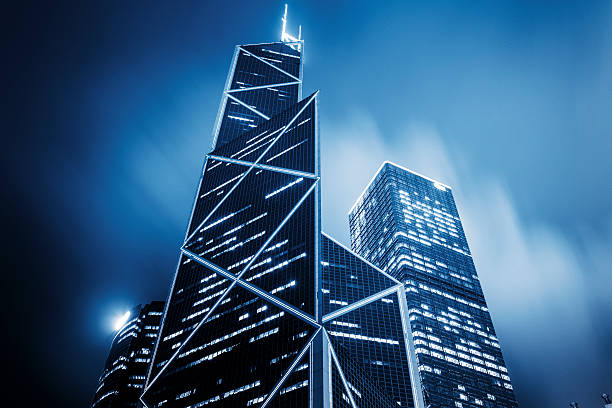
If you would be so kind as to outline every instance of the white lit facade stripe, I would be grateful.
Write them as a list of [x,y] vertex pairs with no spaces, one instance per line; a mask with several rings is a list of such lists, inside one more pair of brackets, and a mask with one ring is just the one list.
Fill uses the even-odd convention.
[[404,335],[404,339],[407,352],[410,375],[410,380],[415,408],[426,408],[423,395],[423,388],[420,374],[418,370],[418,363],[415,350],[415,346],[409,320],[405,291],[402,284],[397,290],[397,296],[402,324],[402,328]]
[[213,155],[209,154],[208,157],[215,160],[226,162],[233,163],[246,166],[252,166],[260,169],[274,171],[280,173],[288,174],[297,176],[302,177],[314,179],[320,178],[316,174],[301,171],[284,168],[268,165],[233,159],[222,156]]
[[236,93],[246,91],[258,90],[262,89],[275,88],[293,85],[297,85],[301,84],[301,81],[295,81],[291,82],[279,83],[274,83],[269,85],[253,86],[244,88],[232,89],[225,91],[228,93]]
[[[222,119],[228,99],[225,93],[230,89],[232,80],[234,76],[240,48],[237,45],[234,50],[230,67],[225,83],[223,96],[220,102],[213,129],[211,150],[216,147],[217,141]],[[173,293],[181,264],[180,259],[176,266],[166,301],[160,325],[160,334],[165,326],[168,309],[171,303]],[[195,211],[202,184],[202,180],[209,160],[204,160],[202,166],[191,211],[189,216],[188,227],[192,224]],[[150,364],[147,374],[144,389],[148,387],[151,381],[153,364]],[[158,338],[153,351],[152,361],[155,361],[158,349],[161,340]],[[187,227],[184,238],[184,242],[187,242],[189,235],[189,229]],[[146,407],[148,407],[140,395],[140,402]]]
[[[518,408],[512,387],[480,285],[450,187],[386,161],[357,200],[349,213],[352,246],[371,261],[385,267],[386,271],[404,282],[402,297],[406,302],[402,310],[402,320],[406,327],[412,379],[419,378],[421,385],[413,384],[414,389],[429,389],[428,404],[447,406],[458,404],[465,406],[480,405],[485,400],[495,400],[497,405]],[[454,378],[447,371],[458,371],[465,377],[474,378],[474,383],[467,392],[461,393]],[[445,391],[431,393],[432,386]],[[414,398],[417,402],[420,396],[414,394]]]
[[[240,47],[236,45],[232,60],[230,68],[227,76],[222,99],[219,107],[215,122],[213,133],[213,141],[211,147],[212,151],[216,146],[219,133],[223,117],[224,111],[225,113],[228,98],[227,96],[227,92],[230,88],[233,79],[235,74],[235,70],[238,59],[240,52]],[[191,218],[190,220],[189,226],[191,223]]]
[[[217,143],[217,139],[222,120],[226,107],[228,98],[230,99],[227,94],[229,90],[236,69],[236,65],[241,49],[240,47],[236,47],[232,61],[230,72],[229,72],[227,77],[224,95],[221,102],[216,123],[214,130],[213,149]],[[178,268],[186,262],[179,262],[177,266],[177,270],[174,276],[167,304],[169,305],[175,286]],[[230,393],[237,393],[259,384],[249,384],[249,385],[232,390]],[[197,200],[194,200],[189,223],[192,223]],[[298,85],[298,96],[301,96],[301,80],[297,79],[295,83],[290,83],[291,85],[296,84]],[[196,199],[200,194],[199,188],[200,189],[202,185],[202,179],[198,184],[198,190],[196,194]],[[203,175],[207,166],[208,160],[205,160],[201,174]],[[276,88],[276,85],[283,86],[287,84],[270,84],[266,87]],[[167,312],[167,307],[164,312],[162,327],[164,325]],[[157,377],[151,381],[150,380],[151,374],[148,375],[149,385],[162,373],[158,373]],[[285,74],[288,74],[279,68],[273,66],[271,67]],[[189,229],[186,234],[185,242],[189,241]],[[302,66],[300,62],[299,67],[301,78]],[[159,343],[155,347],[154,355],[155,353],[156,355]],[[261,59],[255,56],[251,55],[251,57],[261,60]],[[184,393],[177,397],[183,398]],[[201,226],[193,230],[197,231]],[[165,360],[166,366],[169,360]],[[146,405],[143,399],[140,400]],[[266,61],[261,61],[269,65]],[[245,92],[249,90],[241,90]],[[249,54],[247,51],[245,54]]]
[[[197,256],[187,250],[183,250],[184,253],[191,258],[214,270],[226,278],[234,281],[244,288],[252,292],[301,319],[311,324],[316,327],[320,326],[312,317],[307,314],[302,312],[279,298],[275,297],[253,285],[239,278],[208,261]],[[296,283],[293,281],[288,283],[289,287],[293,286]],[[277,292],[282,291],[282,289],[275,291]],[[273,289],[270,293],[275,293]]]
[[398,280],[390,275],[383,270],[366,259],[352,250],[347,247],[323,231],[321,234],[323,235],[347,251],[352,255],[364,262],[371,267],[389,279],[393,281],[398,284],[403,284]]
[[[215,272],[208,274],[199,281],[195,291],[202,295],[190,300],[195,307],[187,313],[181,315],[185,324],[172,326],[174,333],[163,333],[167,336],[173,336],[167,343],[173,343],[170,353],[161,358],[163,366],[146,387],[145,392],[154,384],[164,382],[158,380],[163,373],[167,373],[173,369],[167,369],[174,359],[189,356],[195,359],[195,350],[204,345],[192,340],[195,333],[208,322],[230,312],[219,306],[229,302],[232,297],[232,290],[236,290],[236,285],[255,295],[257,300],[265,301],[279,308],[282,313],[291,314],[316,329],[302,350],[296,347],[292,353],[299,352],[272,390],[263,389],[264,381],[247,381],[243,384],[237,384],[224,393],[212,396],[207,395],[205,400],[189,404],[193,407],[206,405],[239,394],[245,395],[245,391],[257,389],[255,397],[249,400],[249,404],[258,405],[262,408],[272,405],[274,397],[310,386],[310,406],[313,407],[313,359],[322,357],[324,369],[333,365],[338,371],[347,396],[352,407],[357,408],[353,395],[367,395],[358,383],[355,387],[347,381],[335,351],[331,346],[327,332],[322,327],[323,322],[370,304],[375,301],[385,299],[390,295],[397,291],[399,282],[362,258],[357,257],[392,281],[392,287],[384,290],[358,302],[350,303],[344,308],[323,317],[319,305],[322,294],[321,281],[321,267],[319,248],[320,227],[319,210],[320,212],[319,182],[320,166],[319,162],[318,123],[314,124],[315,128],[315,169],[314,174],[300,171],[282,168],[266,164],[279,157],[287,158],[291,152],[306,141],[296,142],[271,158],[263,159],[283,135],[306,123],[308,119],[297,123],[297,119],[311,103],[318,103],[315,93],[288,123],[274,133],[260,133],[248,141],[245,148],[231,157],[208,155],[203,168],[203,175],[207,167],[221,169],[225,167],[220,163],[230,163],[245,166],[244,173],[224,183],[216,187],[214,191],[222,190],[233,184],[212,210],[207,212],[197,227],[193,229],[193,233],[186,237],[181,252],[185,257],[180,264],[187,264],[191,261],[202,265]],[[311,187],[292,208],[279,225],[255,228],[262,224],[252,225],[253,231],[245,234],[251,238],[265,240],[263,244],[257,241],[257,251],[253,254],[239,254],[227,263],[231,265],[226,269],[220,267],[213,262],[220,262],[214,258],[238,245],[237,239],[231,235],[245,224],[235,226],[231,223],[243,223],[235,220],[236,211],[228,215],[216,214],[223,202],[234,193],[237,186],[241,184],[253,168],[260,170],[265,170],[292,175],[296,178],[288,184],[272,187],[269,191],[264,190],[267,199],[282,194],[306,179],[315,180]],[[232,64],[232,71],[226,84],[213,144],[216,145],[218,134],[225,108],[233,102],[238,103],[264,118],[257,107],[247,105],[239,100],[241,92],[260,89],[278,89],[284,86],[298,85],[298,92],[301,93],[301,80],[279,68],[270,62],[277,58],[286,57],[301,58],[269,49],[266,49],[263,57],[255,55],[256,51],[250,52],[241,47],[237,47]],[[306,256],[314,257],[315,315],[311,316],[285,301],[278,298],[274,293],[281,293],[296,284],[296,280],[290,277],[275,284],[276,288],[265,291],[256,286],[257,280],[267,273],[273,273]],[[297,251],[282,262],[270,261],[274,257],[273,253],[268,254],[268,250],[273,247],[283,248],[288,242],[273,242],[277,235],[308,197],[314,198],[315,230],[314,253]],[[273,68],[296,81],[229,90],[236,66],[236,60],[241,52]],[[240,322],[240,331],[260,321],[266,306],[253,305],[253,307],[236,313],[236,320]],[[187,244],[205,228],[208,231],[219,225],[227,230],[217,242],[200,237],[202,241],[197,250],[189,251]],[[331,331],[337,336],[347,334],[349,338],[394,346],[402,345],[400,339],[387,339],[377,335],[367,336],[353,335],[343,332],[343,324],[336,324],[338,330]],[[279,326],[273,323],[259,332],[250,333],[245,339],[255,344],[261,344],[268,338],[272,338],[279,333]],[[231,352],[233,345],[229,345],[221,350],[212,350],[195,361],[185,358],[185,362],[189,365],[205,364],[205,362]],[[254,115],[249,118],[246,112],[242,118],[240,114],[232,114],[231,126],[244,128],[249,124],[255,126],[258,119]],[[325,356],[316,355],[312,351],[309,363],[299,367],[298,366],[306,351],[314,349],[313,342],[317,337],[321,340]],[[301,51],[303,46],[300,35],[296,38],[286,33],[283,27],[283,42]],[[307,382],[302,379],[298,382],[287,384],[287,380],[292,373],[308,368],[310,372]],[[192,394],[190,390],[184,391],[176,392],[176,400],[187,401]],[[326,380],[332,380],[325,369],[323,389],[331,395],[332,387],[327,385]],[[261,267],[253,277],[244,278],[245,273],[256,266]],[[266,210],[245,218],[267,217]],[[223,332],[223,336],[232,334],[237,338],[247,331],[242,331],[237,334]],[[196,197],[214,192],[203,192],[197,191]],[[229,283],[229,287],[224,290],[221,282]],[[254,162],[245,158],[258,155]],[[217,177],[222,170],[217,170],[213,177]],[[302,63],[299,67],[301,77]],[[386,301],[385,307],[391,307]],[[193,220],[193,209],[190,224]],[[244,80],[243,85],[250,81]],[[306,332],[295,334],[299,336]],[[276,55],[269,56],[268,52]],[[191,321],[186,323],[185,318]],[[392,307],[397,307],[394,302]],[[235,109],[238,105],[232,105]],[[286,250],[288,246],[280,250]],[[171,293],[174,289],[174,282]],[[181,330],[185,331],[177,334]]]
[[293,79],[296,81],[301,81],[296,77],[292,75],[278,67],[262,58],[254,54],[243,48],[240,48],[242,52],[243,52],[256,59],[266,64]]
[[[281,152],[267,159],[266,160],[267,163],[272,161],[285,154],[298,147],[303,144],[308,142],[308,140],[307,139],[299,142],[293,145]],[[302,124],[298,125],[299,126]]]
[[[243,106],[253,112],[257,114],[266,120],[269,120],[270,118],[253,107],[247,104],[239,99],[235,97],[230,93],[226,93],[226,94],[229,98]],[[247,120],[249,119],[240,118],[236,118],[234,119],[243,120]],[[228,116],[231,117],[233,116]]]
[[192,234],[186,239],[184,245],[190,240],[215,212],[225,201],[237,187],[248,175],[254,167],[254,165],[258,163],[290,127],[293,123],[316,98],[318,94],[317,90],[297,113],[287,124],[279,135],[275,139],[261,154],[254,163],[233,186],[222,198],[213,209],[208,216],[204,218],[197,228],[194,229]]
[[265,196],[265,199],[268,199],[292,187],[297,184],[301,183],[304,180],[301,177],[273,191]]
[[121,315],[115,325],[116,331],[101,375],[93,397],[92,407],[96,407],[103,403],[104,406],[122,405],[124,401],[134,402],[138,400],[141,390],[144,386],[149,368],[151,357],[158,338],[160,323],[164,306],[163,302],[152,302],[145,305],[139,305]]
[[[336,369],[337,369],[351,404],[352,408],[358,408],[356,404],[352,394],[350,390],[344,373],[339,362],[332,344],[328,337],[328,333],[325,331],[325,336],[328,343],[329,351]],[[331,392],[330,397],[331,399]],[[331,374],[330,377],[331,379]]]
[[430,181],[440,187],[444,187],[446,189],[450,190],[452,188],[440,182],[409,169],[389,161],[384,161],[370,180],[359,196],[355,201],[353,205],[349,210],[347,214],[353,213],[356,207],[360,205],[363,197],[370,188],[375,179],[378,177],[385,165],[391,165]]
[[184,248],[180,249],[184,254],[232,280],[232,282],[228,288],[216,302],[206,315],[197,325],[168,361],[167,360],[162,368],[152,381],[151,380],[146,389],[151,387],[169,365],[178,355],[183,348],[189,341],[236,284],[238,283],[245,288],[276,304],[295,316],[312,324],[316,327],[320,326],[313,318],[302,312],[297,310],[291,306],[248,283],[241,280],[243,274],[248,270],[254,261],[269,244],[284,225],[291,217],[313,190],[318,183],[317,180],[309,189],[275,230],[239,274],[235,276],[219,267],[201,258]]
[[397,291],[398,287],[403,288],[403,284],[402,286],[393,286],[383,291],[377,293],[359,301],[351,304],[345,307],[323,316],[323,322],[327,322],[336,318],[342,315],[350,312],[363,306],[376,301]]
[[343,337],[358,340],[365,341],[369,341],[386,344],[393,345],[398,345],[400,344],[397,340],[384,338],[367,336],[358,334],[348,333],[328,330],[327,333],[332,336]]
[[308,342],[303,348],[298,355],[294,360],[283,376],[269,393],[266,399],[260,407],[261,408],[267,407],[270,402],[276,394],[280,387],[284,384],[286,380],[289,376],[294,370],[298,363],[300,362],[304,355],[310,348],[313,341],[321,331],[320,325],[315,332],[311,337]]

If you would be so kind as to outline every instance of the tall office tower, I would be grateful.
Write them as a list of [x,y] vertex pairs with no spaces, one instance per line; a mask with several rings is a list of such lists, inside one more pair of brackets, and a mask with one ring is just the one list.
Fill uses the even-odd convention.
[[155,301],[143,306],[139,305],[130,311],[128,320],[117,330],[107,360],[90,408],[112,408],[141,406],[139,398],[142,392],[158,332],[164,306],[164,302]]
[[450,187],[391,163],[385,161],[349,212],[351,242],[353,250],[404,283],[410,326],[409,341],[415,350],[418,373],[413,380],[419,383],[427,407],[518,407],[511,383],[458,214]]
[[207,155],[177,270],[172,284],[151,368],[141,400],[149,407],[347,407],[354,408],[411,406],[408,354],[401,314],[406,312],[397,294],[402,285],[320,233],[320,212],[317,92],[301,100],[303,41],[286,33],[286,13],[280,42],[236,46],[213,136],[212,151]]

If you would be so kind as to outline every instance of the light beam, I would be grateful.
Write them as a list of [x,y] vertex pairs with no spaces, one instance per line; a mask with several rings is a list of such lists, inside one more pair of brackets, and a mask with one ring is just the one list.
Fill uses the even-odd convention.
[[130,311],[126,311],[123,315],[117,317],[114,322],[113,325],[114,330],[117,331],[121,329],[125,324],[128,320],[131,314]]

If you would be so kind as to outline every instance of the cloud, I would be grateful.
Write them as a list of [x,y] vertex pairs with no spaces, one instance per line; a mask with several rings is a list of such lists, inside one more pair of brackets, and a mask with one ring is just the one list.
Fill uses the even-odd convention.
[[[504,183],[468,162],[458,150],[449,151],[433,125],[409,121],[397,134],[382,135],[375,119],[365,111],[354,110],[337,121],[322,122],[322,172],[323,230],[348,243],[348,222],[346,212],[384,160],[390,160],[452,186],[457,204],[491,313],[518,396],[523,407],[562,405],[583,395],[595,398],[612,379],[612,368],[605,366],[606,356],[610,357],[609,349],[612,329],[605,312],[612,314],[612,275],[612,219],[603,235],[586,230],[571,239],[558,227],[522,219],[512,198],[512,194]],[[525,183],[543,183],[535,178]]]

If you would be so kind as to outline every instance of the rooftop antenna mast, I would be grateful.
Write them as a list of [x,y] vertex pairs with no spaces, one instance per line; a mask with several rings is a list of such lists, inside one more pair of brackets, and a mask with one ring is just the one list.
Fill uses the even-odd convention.
[[291,47],[300,52],[302,44],[301,33],[301,24],[299,27],[298,36],[297,38],[289,34],[286,29],[287,21],[287,15],[288,7],[286,3],[285,5],[284,14],[282,20],[283,24],[282,28],[281,41],[286,43]]

